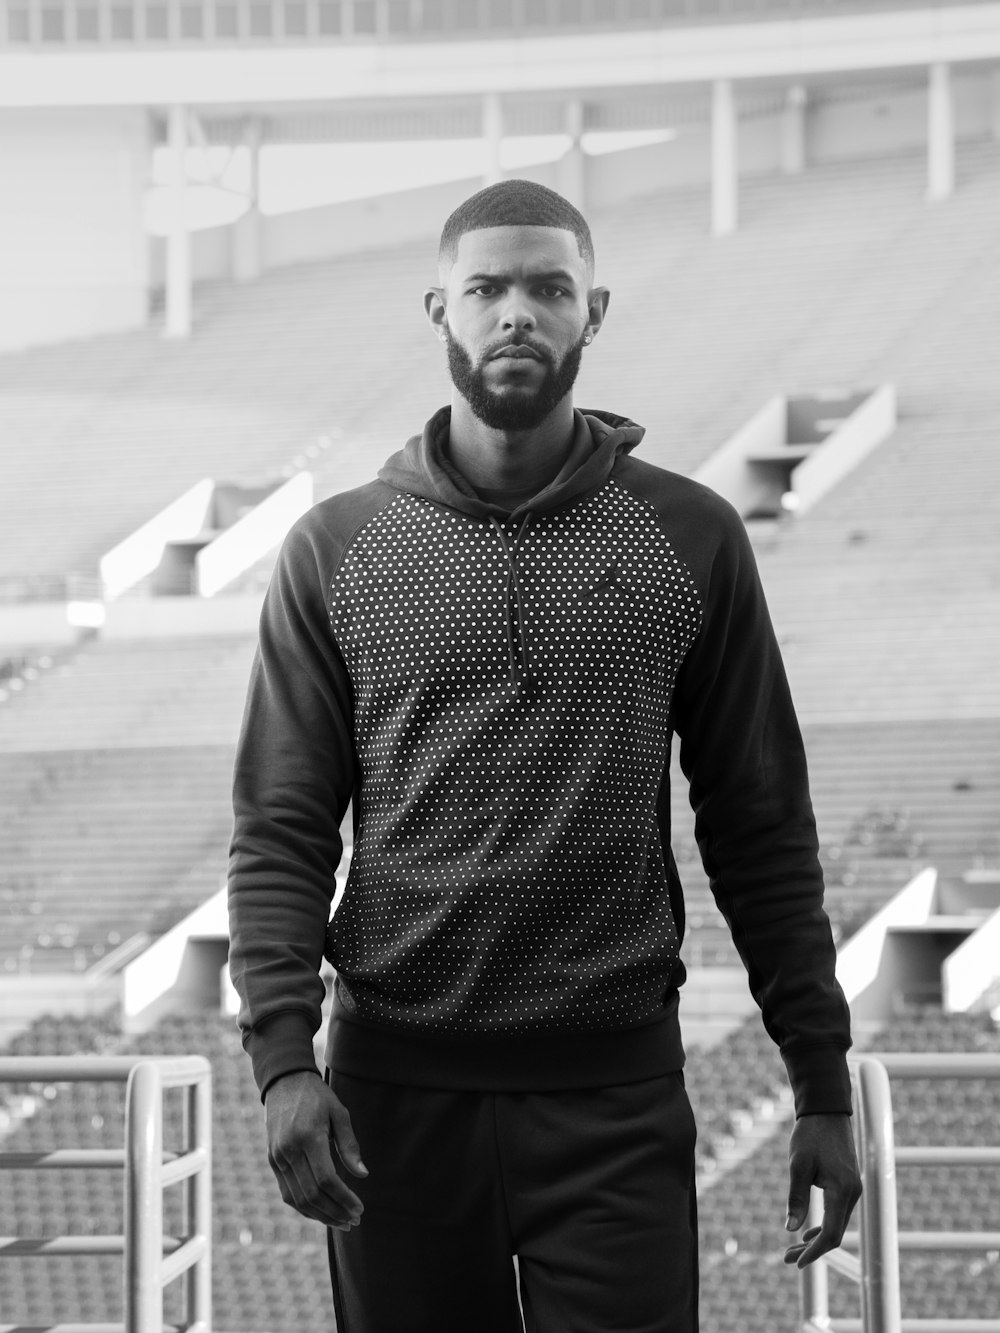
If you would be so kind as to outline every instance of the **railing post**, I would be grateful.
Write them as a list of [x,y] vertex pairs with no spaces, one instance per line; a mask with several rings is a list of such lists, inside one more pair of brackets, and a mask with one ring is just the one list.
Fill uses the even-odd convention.
[[[187,1276],[188,1320],[210,1331],[212,1316],[211,1252],[212,1223],[211,1200],[211,1170],[203,1168],[188,1181],[187,1212],[188,1235],[204,1236],[208,1242],[203,1256],[190,1269]],[[211,1162],[212,1138],[212,1099],[211,1076],[207,1073],[185,1090],[186,1150],[203,1149],[207,1162]]]
[[143,1061],[134,1067],[128,1077],[126,1097],[125,1230],[125,1326],[129,1333],[163,1333],[163,1289],[160,1280],[163,1246],[162,1199],[162,1086],[159,1068],[151,1061]]
[[859,1063],[857,1084],[859,1101],[862,1166],[864,1185],[860,1211],[860,1240],[862,1259],[861,1299],[864,1333],[900,1333],[901,1321],[894,1135],[889,1077],[885,1067],[876,1059],[862,1059]]

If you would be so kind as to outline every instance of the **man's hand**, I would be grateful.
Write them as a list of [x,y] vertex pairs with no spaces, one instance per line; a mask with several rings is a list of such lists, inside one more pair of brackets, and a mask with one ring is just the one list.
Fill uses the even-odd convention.
[[278,1181],[283,1201],[306,1217],[347,1232],[359,1222],[364,1205],[337,1173],[333,1157],[333,1148],[348,1171],[355,1176],[367,1176],[348,1112],[333,1092],[315,1072],[299,1071],[281,1077],[269,1087],[264,1098],[269,1150],[268,1159]]
[[811,1185],[815,1185],[824,1192],[823,1226],[811,1228],[804,1233],[801,1243],[790,1246],[783,1257],[786,1264],[796,1263],[799,1270],[840,1245],[851,1214],[863,1191],[851,1127],[851,1119],[846,1113],[804,1115],[795,1121],[790,1143],[790,1184],[786,1230],[796,1231],[804,1224],[808,1209]]

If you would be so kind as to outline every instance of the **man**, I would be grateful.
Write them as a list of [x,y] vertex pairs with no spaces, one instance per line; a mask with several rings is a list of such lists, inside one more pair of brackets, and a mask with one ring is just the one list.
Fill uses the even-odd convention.
[[[593,243],[582,215],[552,190],[514,179],[479,192],[452,214],[440,238],[440,284],[424,296],[429,323],[447,347],[453,399],[367,485],[319,504],[288,534],[266,599],[236,766],[231,886],[232,974],[242,1000],[239,1020],[265,1105],[270,1157],[285,1202],[327,1226],[339,1333],[509,1333],[522,1327],[511,1256],[517,1255],[524,1324],[542,1333],[693,1333],[698,1323],[693,1129],[677,1015],[685,908],[670,847],[669,752],[678,734],[704,863],[795,1091],[788,1228],[799,1229],[813,1183],[825,1190],[825,1221],[786,1253],[801,1266],[837,1245],[861,1189],[849,1125],[849,1012],[836,980],[801,739],[750,548],[736,512],[708,489],[630,457],[644,431],[624,417],[573,408],[572,390],[583,352],[601,330],[610,292],[594,283]],[[312,1058],[323,992],[318,972],[324,953],[337,971],[324,1083]],[[354,850],[345,896],[327,926],[343,816],[353,798]]]

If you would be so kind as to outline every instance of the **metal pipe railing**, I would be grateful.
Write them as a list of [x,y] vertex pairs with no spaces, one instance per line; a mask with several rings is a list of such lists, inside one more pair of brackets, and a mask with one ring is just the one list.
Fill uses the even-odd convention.
[[[901,1310],[899,1259],[900,1251],[980,1251],[1000,1248],[1000,1233],[985,1231],[899,1231],[896,1192],[896,1166],[951,1165],[1000,1165],[1000,1147],[896,1147],[894,1139],[890,1078],[1000,1079],[1000,1055],[868,1053],[850,1061],[854,1106],[854,1131],[864,1190],[858,1209],[859,1229],[844,1236],[843,1246],[858,1247],[857,1257],[840,1248],[803,1270],[800,1277],[801,1333],[1000,1333],[1000,1319],[940,1319],[902,1318]],[[827,1275],[831,1268],[860,1285],[861,1319],[830,1318]],[[822,1221],[822,1195],[814,1188],[811,1198],[808,1225],[816,1225]]]
[[[125,1323],[61,1323],[37,1329],[32,1333],[191,1333],[211,1333],[211,1067],[204,1057],[27,1057],[0,1058],[0,1084],[24,1082],[125,1082],[125,1145],[123,1149],[62,1148],[43,1152],[0,1152],[0,1169],[124,1168],[124,1234],[120,1236],[0,1237],[0,1258],[122,1254]],[[184,1088],[183,1150],[179,1153],[163,1152],[163,1090]],[[177,1184],[184,1190],[185,1237],[163,1235],[163,1190]],[[165,1286],[180,1277],[185,1283],[185,1322],[180,1325],[163,1324],[163,1294]],[[21,1326],[0,1324],[0,1333],[12,1333]]]

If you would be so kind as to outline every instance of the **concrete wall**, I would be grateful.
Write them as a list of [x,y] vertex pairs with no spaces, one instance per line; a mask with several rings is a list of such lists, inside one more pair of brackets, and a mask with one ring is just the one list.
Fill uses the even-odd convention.
[[[816,163],[886,155],[905,149],[925,149],[927,140],[927,106],[926,71],[913,70],[911,77],[920,85],[910,90],[858,100],[821,103],[807,109],[807,160]],[[989,74],[984,72],[964,72],[959,68],[952,68],[955,134],[959,140],[983,138],[995,130],[994,87]]]
[[148,319],[149,250],[141,213],[151,154],[147,113],[140,109],[101,110],[0,110],[0,351],[142,327]]

